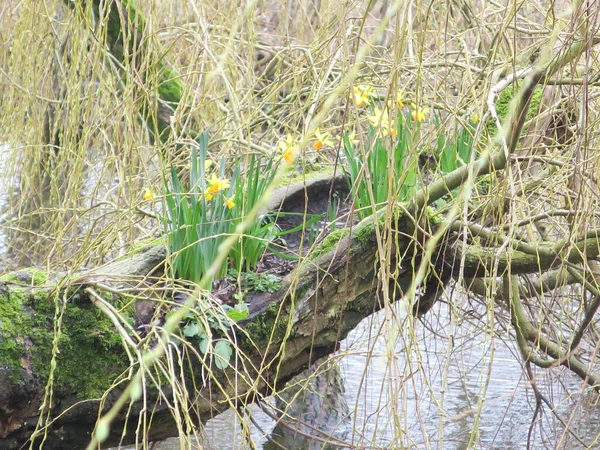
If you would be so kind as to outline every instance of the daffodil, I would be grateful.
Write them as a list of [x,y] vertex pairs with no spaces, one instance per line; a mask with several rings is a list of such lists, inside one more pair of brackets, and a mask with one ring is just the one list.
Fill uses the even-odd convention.
[[148,188],[144,188],[143,196],[144,200],[149,201],[154,199],[155,198],[155,194],[153,190]]
[[476,125],[477,125],[480,119],[479,115],[477,113],[473,113],[471,116],[471,120],[475,126]]
[[382,110],[376,107],[372,116],[367,117],[374,127],[381,129],[381,134],[385,135],[389,135],[394,138],[397,134],[397,131],[395,127],[390,127],[390,122],[388,112],[386,109]]
[[329,147],[333,147],[334,143],[330,133],[321,133],[319,127],[315,132],[315,136],[316,140],[313,145],[316,150],[320,150],[323,146]]
[[210,185],[208,189],[207,188],[207,193],[213,195],[230,187],[230,183],[228,179],[222,179],[218,178],[214,172],[208,181]]
[[204,195],[205,200],[208,202],[212,201],[213,195],[207,192]]
[[400,89],[399,88],[396,92],[396,100],[398,108],[401,109],[404,107],[403,101],[404,95],[403,91]]
[[359,142],[356,136],[356,132],[357,131],[353,130],[351,132],[347,134],[347,138],[349,142],[353,145],[355,145],[359,143]]
[[418,108],[413,102],[410,106],[414,109],[411,113],[412,118],[418,122],[420,123],[420,122],[424,121],[429,111],[429,108]]
[[353,87],[353,94],[355,105],[358,107],[366,106],[370,104],[370,99],[373,95],[374,88],[372,86],[362,85],[358,85]]
[[[215,162],[213,160],[207,159],[204,161],[205,172],[209,172],[211,168],[215,165]],[[187,163],[186,168],[189,170],[193,169],[192,168],[192,163],[191,161]]]
[[344,145],[344,137],[345,135],[349,142],[353,146],[359,143],[359,141],[356,136],[356,132],[357,131],[353,130],[349,132],[347,131],[345,132],[340,135],[336,135],[334,138],[337,142],[341,142],[341,145]]
[[288,149],[283,154],[283,158],[288,164],[292,164],[294,162],[296,155],[294,150]]
[[285,139],[280,140],[278,144],[277,151],[282,154],[283,159],[289,164],[293,163],[295,159],[296,155],[297,139],[292,136],[291,134],[287,134]]
[[228,198],[225,198],[224,206],[228,206],[226,207],[231,210],[235,205],[234,200],[234,195],[233,195]]

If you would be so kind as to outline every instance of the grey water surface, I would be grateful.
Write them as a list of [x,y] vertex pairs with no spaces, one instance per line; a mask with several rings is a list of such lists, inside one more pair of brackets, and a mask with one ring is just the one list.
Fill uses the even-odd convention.
[[[426,325],[416,322],[410,348],[419,349],[408,353],[401,337],[392,343],[383,336],[399,334],[391,321],[386,324],[386,314],[382,312],[364,320],[344,341],[341,351],[340,367],[344,377],[345,395],[352,414],[345,439],[350,448],[462,449],[599,449],[600,415],[597,407],[589,404],[595,401],[594,394],[566,369],[558,368],[536,372],[536,384],[556,410],[554,414],[546,404],[532,426],[536,405],[535,398],[523,371],[515,344],[510,336],[492,337],[481,330],[487,316],[473,316],[469,321],[458,318],[452,324],[448,306],[439,303],[427,316]],[[204,448],[221,449],[238,449],[249,448],[242,441],[239,419],[229,410],[207,423]],[[265,434],[272,430],[275,422],[254,406],[252,416],[262,431],[251,425],[252,437],[259,448],[265,448],[267,440]],[[176,439],[159,444],[155,450],[167,450],[180,448]],[[379,336],[372,336],[378,328],[382,331]],[[565,432],[565,424],[569,425],[569,432]]]

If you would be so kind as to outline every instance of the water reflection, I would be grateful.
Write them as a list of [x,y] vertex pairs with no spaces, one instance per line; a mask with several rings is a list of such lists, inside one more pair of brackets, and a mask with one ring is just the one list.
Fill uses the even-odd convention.
[[[364,320],[344,341],[342,350],[345,354],[340,363],[345,379],[345,395],[353,415],[354,428],[348,439],[352,447],[435,449],[461,450],[466,449],[526,449],[535,409],[535,399],[522,370],[513,340],[509,336],[492,338],[481,331],[481,321],[455,323],[452,327],[447,305],[439,304],[428,318],[428,329],[420,324],[416,326],[413,339],[417,341],[413,351],[407,354],[401,338],[393,347],[394,357],[392,362],[385,356],[389,345],[383,337],[370,337],[370,330],[379,328],[384,317],[382,313]],[[538,387],[555,406],[559,420],[546,405],[533,425],[530,449],[560,448],[571,449],[595,448],[600,424],[600,413],[588,404],[595,396],[588,390],[581,391],[581,381],[562,368],[536,372]],[[228,412],[209,422],[206,429],[207,440],[214,449],[248,448],[241,443],[241,430],[233,413]],[[275,426],[273,421],[254,406],[252,415],[262,430],[267,433]],[[263,432],[252,426],[253,438],[260,448],[265,448],[267,440]],[[163,443],[159,448],[164,450],[174,448],[170,443]],[[565,425],[571,418],[570,433],[565,432]]]

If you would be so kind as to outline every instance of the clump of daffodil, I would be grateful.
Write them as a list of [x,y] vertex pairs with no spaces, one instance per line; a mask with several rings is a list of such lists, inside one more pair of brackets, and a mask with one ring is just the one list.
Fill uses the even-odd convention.
[[429,108],[419,108],[413,103],[411,103],[411,108],[413,109],[411,113],[412,118],[418,122],[420,123],[420,122],[424,121],[429,111]]
[[372,86],[364,85],[358,85],[353,87],[353,96],[356,107],[368,106],[370,103],[370,99],[373,95],[374,89]]
[[479,115],[477,113],[473,113],[471,116],[471,120],[475,126],[476,125],[477,125],[480,119]]
[[224,179],[218,178],[214,172],[208,181],[209,185],[208,189],[205,192],[211,195],[214,195],[223,190],[229,188],[230,184],[228,179]]
[[375,107],[373,111],[373,115],[367,117],[374,127],[380,129],[380,133],[385,136],[390,135],[393,139],[397,134],[397,129],[390,125],[389,115],[387,109],[382,110],[376,107]]
[[155,193],[152,189],[148,188],[144,188],[143,192],[143,196],[144,200],[148,201],[152,200],[156,197]]
[[330,133],[321,133],[319,127],[315,132],[315,136],[316,140],[313,145],[316,150],[319,150],[325,146],[326,147],[333,147],[334,143],[332,137]]
[[282,158],[289,164],[293,163],[296,157],[297,138],[294,138],[291,134],[287,134],[285,139],[282,139],[279,141],[277,149],[278,153],[282,154]]

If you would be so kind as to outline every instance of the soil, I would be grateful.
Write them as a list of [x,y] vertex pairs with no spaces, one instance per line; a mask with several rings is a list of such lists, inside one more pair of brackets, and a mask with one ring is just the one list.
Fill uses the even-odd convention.
[[[337,219],[348,216],[351,204],[347,180],[342,176],[321,175],[314,178],[289,185],[275,193],[269,209],[275,212],[275,224],[282,233],[299,228],[299,230],[286,234],[280,239],[276,239],[259,262],[254,273],[258,275],[270,274],[282,278],[291,272],[297,266],[297,261],[289,258],[299,255],[305,256],[313,244],[321,241],[332,231],[333,227],[344,227],[350,225],[342,221],[338,223]],[[213,284],[212,295],[222,303],[233,306],[239,301],[233,296],[242,289],[230,278],[217,279]],[[306,222],[307,217],[323,216],[311,226],[303,226]],[[332,228],[332,218],[335,222]]]

